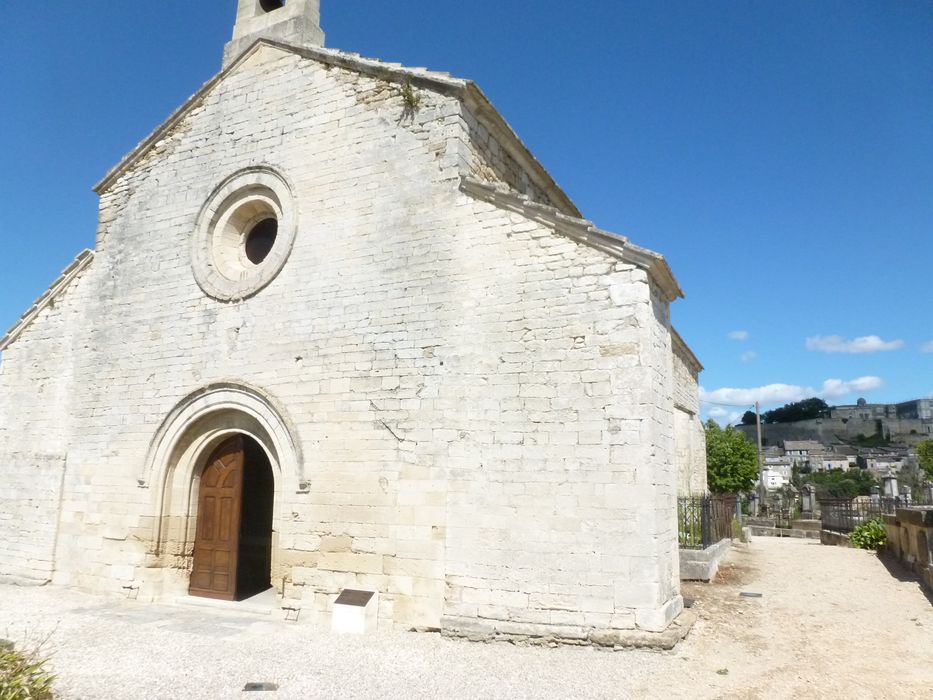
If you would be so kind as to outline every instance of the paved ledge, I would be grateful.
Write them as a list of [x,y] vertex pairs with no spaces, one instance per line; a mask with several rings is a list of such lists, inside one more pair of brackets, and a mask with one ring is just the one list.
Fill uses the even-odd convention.
[[722,559],[729,550],[732,543],[731,539],[727,538],[702,550],[692,549],[680,549],[679,553],[680,567],[680,580],[712,581],[715,577]]
[[749,528],[752,535],[767,537],[785,537],[803,539],[820,539],[820,531],[807,528],[782,528],[758,526],[756,525]]
[[819,537],[821,544],[831,546],[852,547],[848,534],[825,530],[823,530],[819,533]]
[[473,642],[505,642],[517,645],[540,646],[558,646],[563,645],[600,647],[618,650],[627,649],[671,650],[688,635],[697,619],[696,613],[691,610],[683,610],[663,632],[651,632],[643,630],[600,630],[569,626],[564,627],[552,625],[543,626],[494,620],[477,621],[472,619],[447,617],[442,619],[442,635],[449,638],[458,638]]

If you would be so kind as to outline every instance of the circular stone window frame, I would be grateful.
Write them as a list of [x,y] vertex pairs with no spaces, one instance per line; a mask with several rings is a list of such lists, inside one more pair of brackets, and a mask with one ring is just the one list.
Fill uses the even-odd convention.
[[[199,213],[192,243],[192,267],[198,285],[209,297],[226,302],[242,301],[256,294],[272,282],[282,270],[291,252],[297,232],[298,218],[292,188],[282,175],[271,168],[263,166],[242,170],[227,178],[214,189]],[[246,256],[245,243],[256,224],[267,218],[275,218],[278,225],[274,244],[266,257],[258,264],[252,263]]]

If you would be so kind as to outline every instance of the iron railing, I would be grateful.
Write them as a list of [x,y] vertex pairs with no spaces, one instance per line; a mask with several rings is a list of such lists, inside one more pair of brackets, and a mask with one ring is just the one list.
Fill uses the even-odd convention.
[[867,497],[862,496],[855,499],[824,498],[819,500],[821,515],[821,529],[844,533],[849,533],[862,524],[885,515],[894,515],[897,508],[912,507],[928,507],[933,505],[928,499],[889,498]]
[[678,498],[678,523],[679,545],[681,549],[703,549],[732,536],[732,524],[736,511],[736,495],[697,495]]

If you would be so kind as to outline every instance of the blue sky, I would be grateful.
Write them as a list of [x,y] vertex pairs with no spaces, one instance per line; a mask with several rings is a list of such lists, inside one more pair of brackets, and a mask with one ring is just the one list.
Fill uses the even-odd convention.
[[[933,242],[933,3],[916,1],[714,0],[568,3],[555,0],[398,0],[322,0],[327,46],[474,79],[590,220],[667,256],[687,295],[673,309],[673,321],[707,368],[701,377],[707,410],[724,419],[760,397],[765,408],[818,393],[833,402],[902,400],[933,394]],[[236,0],[87,0],[83,2],[9,3],[4,12],[0,123],[3,266],[0,275],[0,326],[9,327],[82,248],[93,247],[97,200],[90,187],[219,68],[222,49],[232,29]]]

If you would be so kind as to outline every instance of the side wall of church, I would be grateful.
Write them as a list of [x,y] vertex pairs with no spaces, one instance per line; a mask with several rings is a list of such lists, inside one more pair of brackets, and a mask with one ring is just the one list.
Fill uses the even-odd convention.
[[43,584],[51,580],[54,563],[55,535],[58,524],[62,481],[65,459],[58,455],[18,453],[0,455],[0,582]]
[[699,398],[698,375],[680,342],[676,338],[673,343],[674,408],[675,422],[675,462],[678,474],[678,491],[682,495],[707,492],[707,482],[705,433],[699,414]]
[[52,577],[55,533],[58,526],[63,473],[68,452],[74,340],[83,320],[88,298],[87,269],[61,293],[48,303],[0,357],[0,578],[13,581],[44,583]]
[[664,627],[655,614],[677,595],[671,584],[677,542],[672,506],[676,491],[671,461],[672,435],[670,353],[668,305],[654,294],[645,272],[560,236],[547,227],[488,204],[466,200],[459,208],[463,230],[459,297],[465,313],[458,328],[456,372],[446,383],[454,438],[445,460],[449,474],[445,626],[470,634],[490,631],[584,637],[592,630]]

